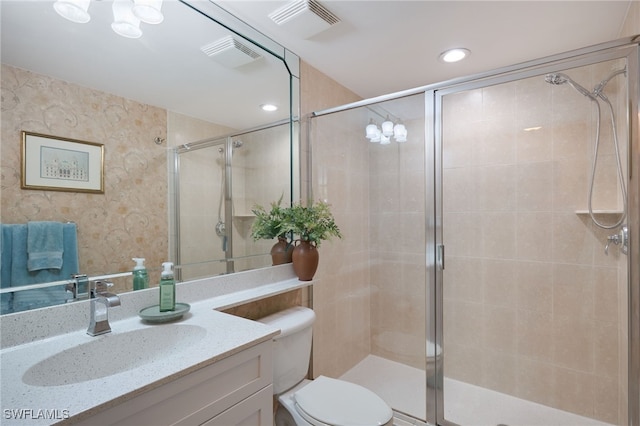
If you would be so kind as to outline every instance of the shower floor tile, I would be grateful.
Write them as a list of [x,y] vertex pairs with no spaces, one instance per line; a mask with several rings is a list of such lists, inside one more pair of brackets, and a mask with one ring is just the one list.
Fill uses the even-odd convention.
[[[464,426],[494,426],[498,425],[515,426],[611,426],[610,424],[566,412],[445,377],[445,419]],[[424,371],[373,355],[369,356],[339,378],[364,386],[375,392],[389,404],[394,410],[422,420],[426,419],[425,398],[425,375]]]

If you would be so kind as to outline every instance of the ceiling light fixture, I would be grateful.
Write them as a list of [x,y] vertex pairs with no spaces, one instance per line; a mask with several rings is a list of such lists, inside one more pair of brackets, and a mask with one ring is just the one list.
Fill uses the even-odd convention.
[[139,27],[141,21],[133,14],[132,7],[133,4],[131,0],[115,0],[112,7],[114,20],[111,26],[114,32],[124,37],[131,38],[138,38],[142,36],[142,32]]
[[132,9],[133,13],[139,20],[148,24],[158,24],[163,21],[164,17],[161,11],[162,4],[162,0],[135,0],[134,5]]
[[381,130],[376,124],[373,119],[371,119],[365,129],[365,136],[373,143],[390,144],[392,135],[396,142],[401,143],[407,141],[407,130],[404,124],[400,121],[396,124],[393,123],[388,116],[381,125]]
[[[131,38],[138,38],[142,36],[142,32],[140,28],[140,22],[151,24],[159,24],[165,19],[161,12],[162,4],[162,0],[114,0],[112,6],[114,20],[111,26],[114,32],[124,37]],[[89,22],[91,18],[88,12],[91,0],[57,0],[53,5],[55,11],[64,18],[76,23],[85,23]]]
[[440,54],[439,59],[444,62],[451,63],[460,61],[465,58],[470,54],[470,50],[463,48],[453,48],[455,49],[450,49]]
[[276,111],[278,108],[276,105],[272,104],[263,104],[259,106],[262,110],[270,112]]
[[90,0],[57,0],[53,5],[55,11],[61,16],[75,23],[86,23],[90,21],[90,16],[88,13],[88,9],[90,4]]

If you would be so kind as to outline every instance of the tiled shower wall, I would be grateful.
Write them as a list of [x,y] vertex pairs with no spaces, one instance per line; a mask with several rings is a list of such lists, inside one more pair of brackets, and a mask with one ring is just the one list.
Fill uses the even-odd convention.
[[[552,86],[539,77],[449,95],[444,98],[443,151],[444,242],[448,252],[444,283],[444,310],[445,372],[446,376],[593,418],[617,424],[626,416],[618,406],[626,385],[624,324],[618,308],[626,302],[618,288],[620,254],[615,246],[607,257],[603,252],[607,235],[614,233],[596,228],[587,215],[575,212],[587,209],[588,184],[595,131],[593,103],[567,85]],[[603,115],[601,154],[594,199],[594,209],[620,209],[610,127],[605,125],[607,115]],[[590,88],[624,63],[608,63],[566,71],[573,79]],[[606,91],[613,100],[622,79],[616,79]]]

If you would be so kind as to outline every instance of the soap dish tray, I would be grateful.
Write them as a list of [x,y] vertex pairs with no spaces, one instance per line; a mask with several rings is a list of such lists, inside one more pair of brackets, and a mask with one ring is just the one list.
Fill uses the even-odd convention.
[[190,305],[185,303],[176,303],[174,311],[167,311],[161,312],[159,309],[159,305],[155,305],[145,308],[141,309],[139,312],[139,316],[144,320],[151,323],[163,323],[168,322],[179,319],[190,310]]

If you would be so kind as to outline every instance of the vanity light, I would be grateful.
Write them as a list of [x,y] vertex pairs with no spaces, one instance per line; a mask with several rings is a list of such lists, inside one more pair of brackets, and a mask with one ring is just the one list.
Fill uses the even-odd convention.
[[150,24],[158,24],[163,21],[164,17],[161,11],[162,4],[162,0],[135,0],[134,3],[135,3],[132,9],[134,15],[141,21]]
[[457,62],[467,57],[470,53],[469,49],[461,48],[453,48],[455,49],[450,49],[440,54],[439,59],[444,62],[450,63]]
[[90,4],[90,0],[57,0],[53,5],[55,11],[61,16],[75,23],[86,23],[90,21],[90,17],[88,10]]
[[262,110],[270,112],[276,111],[279,108],[275,105],[271,104],[262,104],[260,106]]
[[115,0],[112,7],[113,11],[114,20],[111,26],[114,32],[124,37],[131,38],[141,38],[142,32],[139,27],[141,21],[132,13],[132,6],[133,4],[131,0]]
[[404,124],[399,121],[396,125],[387,117],[381,126],[382,130],[377,126],[373,119],[371,119],[365,129],[365,137],[373,143],[380,143],[384,145],[391,143],[391,138],[393,135],[394,140],[399,143],[407,141],[407,130]]
[[393,131],[394,125],[389,118],[389,116],[387,116],[385,120],[381,125],[382,130],[382,134],[388,138],[392,135],[393,135]]

